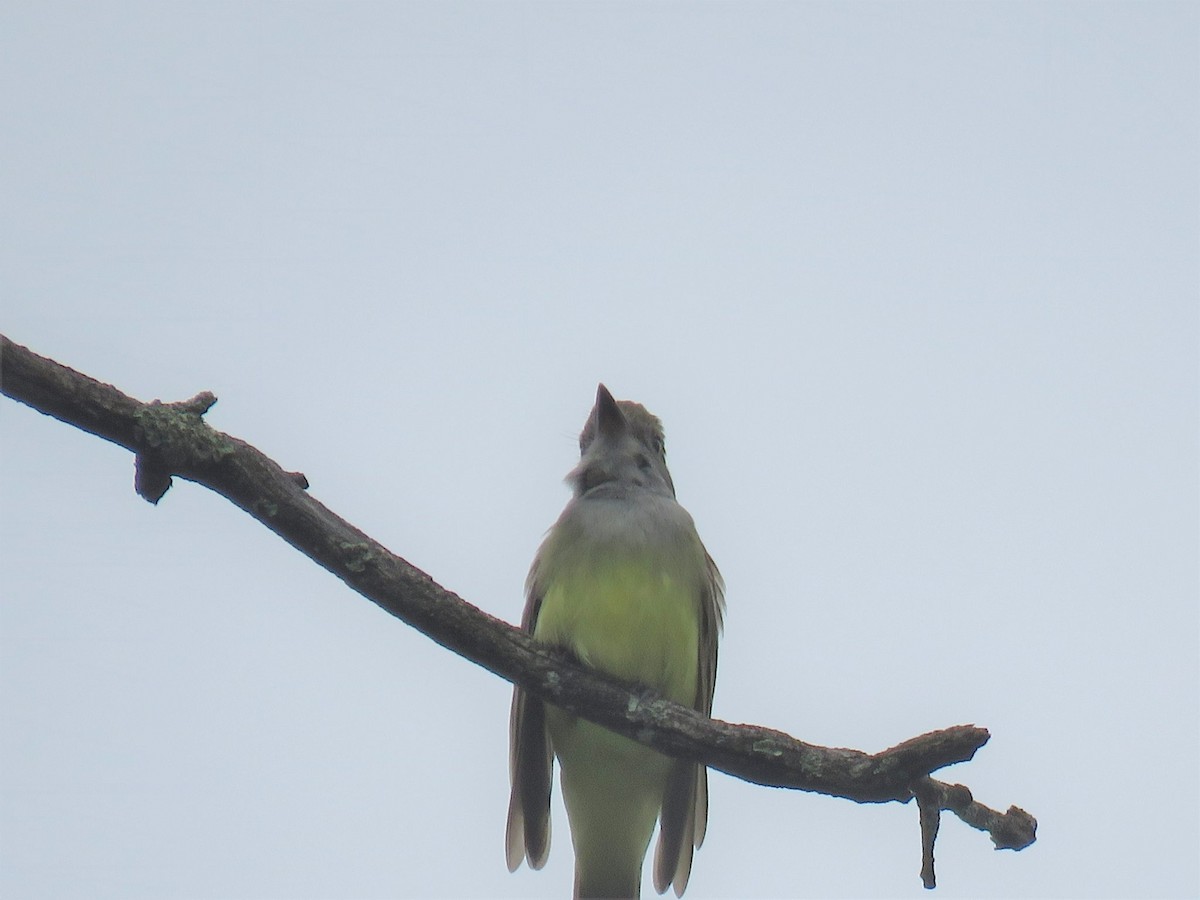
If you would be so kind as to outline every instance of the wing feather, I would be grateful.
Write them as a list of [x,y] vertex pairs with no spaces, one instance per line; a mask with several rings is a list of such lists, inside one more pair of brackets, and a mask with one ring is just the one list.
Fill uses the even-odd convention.
[[[660,834],[655,853],[653,877],[656,890],[661,894],[673,883],[676,896],[682,896],[690,876],[694,848],[702,845],[707,825],[707,770],[705,766],[681,760],[673,767],[665,789],[660,822]],[[712,558],[705,552],[706,576],[699,599],[700,625],[699,632],[697,689],[692,707],[711,717],[718,656],[718,639],[724,613],[724,587],[722,578]]]
[[[546,725],[544,702],[526,694],[521,688],[514,686],[510,720],[510,771],[511,791],[506,830],[506,857],[509,870],[514,871],[525,858],[534,870],[542,868],[548,857],[551,834],[550,805],[553,770],[553,753]],[[522,620],[522,629],[529,633],[533,633],[541,603],[541,592],[537,588],[538,565],[536,559],[527,583],[527,601]]]

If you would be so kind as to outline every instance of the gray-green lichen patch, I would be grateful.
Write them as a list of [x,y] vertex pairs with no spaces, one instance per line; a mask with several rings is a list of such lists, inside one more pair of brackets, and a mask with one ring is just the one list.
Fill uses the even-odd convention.
[[754,741],[753,750],[758,753],[777,758],[783,755],[783,749],[777,741],[765,738]]
[[359,573],[364,572],[369,564],[375,560],[375,554],[370,544],[362,542],[343,542],[338,546],[346,558],[345,566],[352,572]]
[[213,463],[218,462],[234,452],[233,445],[226,436],[205,424],[198,413],[188,411],[178,405],[154,401],[143,406],[134,413],[134,438],[149,449],[157,450],[161,457],[171,462],[187,459]]

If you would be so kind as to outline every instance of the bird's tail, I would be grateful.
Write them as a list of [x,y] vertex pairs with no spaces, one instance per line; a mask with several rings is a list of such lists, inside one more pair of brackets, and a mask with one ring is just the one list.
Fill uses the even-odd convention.
[[578,726],[585,734],[586,758],[580,759],[574,753],[562,754],[562,787],[570,822],[575,855],[575,897],[579,900],[586,898],[638,898],[640,889],[643,863],[663,798],[663,789],[673,761],[591,723],[579,721]]
[[596,898],[620,898],[637,900],[640,892],[641,874],[641,864],[639,860],[634,869],[612,865],[596,866],[583,865],[577,860],[575,875],[574,896],[575,900],[596,900]]

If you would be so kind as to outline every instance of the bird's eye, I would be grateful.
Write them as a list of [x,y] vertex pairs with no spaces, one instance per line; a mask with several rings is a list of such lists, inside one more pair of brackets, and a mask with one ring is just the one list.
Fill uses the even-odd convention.
[[635,459],[640,470],[646,471],[650,470],[652,466],[650,459],[646,455],[639,453]]

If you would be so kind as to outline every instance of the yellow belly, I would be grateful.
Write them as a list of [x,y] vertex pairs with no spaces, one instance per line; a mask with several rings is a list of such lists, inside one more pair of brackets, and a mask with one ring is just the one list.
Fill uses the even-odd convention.
[[533,635],[545,643],[569,648],[584,663],[614,676],[651,687],[677,702],[691,706],[695,700],[698,663],[699,621],[698,593],[695,580],[678,571],[678,567],[646,559],[600,562],[593,558],[586,563],[570,567],[547,585]]

